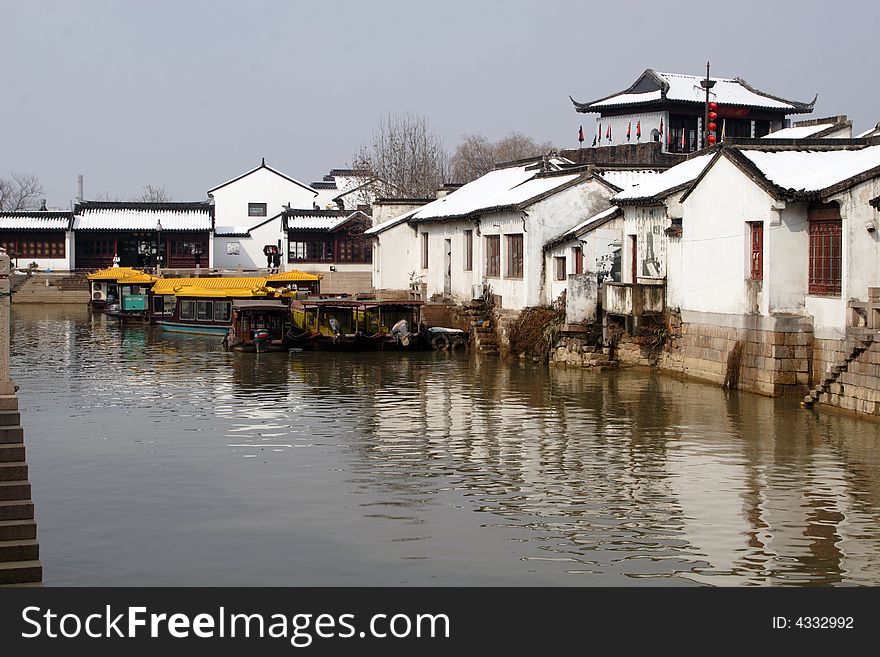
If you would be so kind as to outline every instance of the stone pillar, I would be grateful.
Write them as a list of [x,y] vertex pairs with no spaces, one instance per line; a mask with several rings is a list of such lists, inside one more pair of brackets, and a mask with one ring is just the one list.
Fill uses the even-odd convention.
[[10,310],[11,292],[9,276],[10,272],[10,260],[4,249],[0,246],[0,395],[10,395],[15,393],[14,386],[10,378]]

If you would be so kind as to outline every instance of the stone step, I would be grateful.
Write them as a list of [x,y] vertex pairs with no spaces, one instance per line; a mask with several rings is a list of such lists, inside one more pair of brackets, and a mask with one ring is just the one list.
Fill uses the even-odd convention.
[[821,393],[817,391],[814,389],[809,392],[809,396],[814,400],[818,399]]
[[0,541],[7,541],[35,539],[37,534],[36,529],[36,522],[32,519],[27,519],[23,520],[14,520],[0,521]]
[[18,584],[34,582],[38,582],[42,580],[42,565],[37,559],[33,561],[23,561],[0,564],[0,584]]
[[28,467],[26,463],[22,462],[15,463],[0,463],[0,481],[20,481],[28,479]]
[[815,386],[813,390],[821,394],[825,392],[826,388],[823,384],[819,384]]
[[31,500],[31,487],[28,481],[0,481],[0,501],[19,500]]
[[4,463],[21,462],[25,461],[25,447],[23,443],[10,443],[6,444],[0,444],[0,463]]
[[20,424],[20,413],[16,410],[4,410],[0,409],[0,426],[16,426]]
[[807,396],[801,401],[801,406],[804,407],[809,408],[813,406],[815,401],[815,400],[811,398],[813,397]]
[[7,562],[35,561],[39,559],[39,543],[34,539],[25,539],[27,540],[5,541],[0,541],[0,563]]
[[29,500],[8,500],[6,501],[0,501],[0,520],[22,520],[34,518],[34,504]]
[[22,426],[0,426],[0,444],[17,443],[22,443],[24,434]]
[[18,400],[17,395],[0,395],[0,410],[9,411],[13,411],[18,410]]

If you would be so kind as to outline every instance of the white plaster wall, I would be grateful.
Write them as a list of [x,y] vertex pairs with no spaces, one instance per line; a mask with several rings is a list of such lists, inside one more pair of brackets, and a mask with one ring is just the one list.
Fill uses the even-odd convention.
[[[769,210],[770,217],[764,223],[764,278],[761,314],[783,313],[806,314],[805,300],[808,290],[809,262],[809,237],[806,203],[787,203],[784,209],[777,211]],[[743,247],[744,255],[749,249],[747,237]],[[756,184],[751,184],[752,194],[759,189]]]
[[[597,118],[591,135],[585,126],[584,143],[585,147],[592,146],[593,136],[597,136],[597,147],[604,146],[646,143],[651,141],[651,132],[655,129],[659,131],[662,117],[663,125],[663,134],[660,141],[665,143],[666,133],[668,129],[669,121],[667,112],[646,112],[610,117]],[[610,143],[605,137],[609,123],[612,129],[612,138]],[[637,139],[636,132],[638,121],[641,121],[641,139]],[[631,137],[628,142],[626,138],[627,127],[631,123]],[[598,141],[598,132],[600,123],[602,130],[602,141]]]
[[267,216],[261,219],[268,218],[280,213],[285,205],[290,204],[292,208],[313,209],[313,203],[317,196],[315,191],[290,181],[266,168],[260,168],[241,179],[215,191],[210,195],[214,198],[215,208],[215,225],[220,227],[231,226],[251,226],[260,222],[261,218],[248,216],[248,203],[267,203]]
[[418,235],[406,221],[384,231],[374,238],[373,247],[373,287],[377,289],[384,289],[405,290],[409,289],[411,271],[420,274],[420,256]]
[[624,221],[622,217],[618,217],[599,228],[547,250],[545,254],[544,271],[545,282],[543,303],[552,304],[568,287],[568,280],[560,281],[556,280],[555,257],[566,257],[566,275],[574,274],[574,248],[580,246],[583,254],[583,274],[589,273],[598,276],[600,270],[608,266],[608,260],[612,255],[614,249],[621,247]]
[[[250,236],[242,237],[215,235],[213,257],[215,269],[236,269],[240,267],[247,270],[260,269],[265,269],[267,265],[267,259],[263,252],[263,248],[268,244],[277,244],[281,239],[282,259],[282,270],[285,270],[287,249],[286,238],[282,230],[281,216],[274,218],[267,223],[251,230]],[[230,241],[240,243],[239,256],[227,255],[227,245]]]
[[[429,298],[433,295],[444,293],[446,261],[445,240],[451,240],[451,290],[453,301],[460,303],[465,303],[473,298],[473,284],[482,282],[484,241],[479,235],[479,231],[473,221],[419,223],[415,246],[415,270],[427,285],[427,294]],[[464,269],[464,255],[465,241],[464,234],[465,230],[473,230],[473,247],[472,270],[468,271]],[[428,269],[422,269],[421,248],[421,233],[428,233]],[[502,238],[502,258],[504,247]]]
[[668,304],[687,310],[733,314],[747,313],[746,281],[749,275],[747,250],[749,237],[746,222],[764,221],[765,248],[764,299],[771,272],[767,268],[775,253],[767,246],[768,224],[775,213],[770,209],[773,199],[725,159],[721,157],[682,204],[682,236],[677,247],[669,252],[679,259],[670,268],[674,275],[668,280]]

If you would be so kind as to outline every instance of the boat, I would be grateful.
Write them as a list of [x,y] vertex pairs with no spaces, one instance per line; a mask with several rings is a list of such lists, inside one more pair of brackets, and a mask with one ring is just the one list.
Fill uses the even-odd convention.
[[87,278],[89,282],[89,305],[90,309],[100,312],[104,311],[114,304],[119,303],[119,281],[130,277],[145,274],[141,270],[131,267],[122,267],[117,266],[107,268],[88,274]]
[[150,324],[149,290],[159,279],[154,276],[141,272],[132,275],[117,281],[118,300],[106,307],[107,315],[119,320],[123,324]]
[[326,299],[292,300],[290,308],[292,325],[287,337],[293,347],[312,350],[347,351],[368,349],[371,345],[362,333],[358,311],[362,307],[363,302],[347,298],[330,298]]
[[243,352],[276,352],[287,351],[291,346],[286,337],[290,327],[290,309],[283,299],[266,299],[236,299],[232,301],[232,313],[231,326],[223,342],[225,349]]
[[212,279],[183,279],[191,283],[170,286],[164,281],[157,282],[151,291],[153,312],[152,317],[156,326],[165,331],[205,334],[227,335],[232,323],[232,304],[234,300],[249,299],[268,299],[285,296],[289,299],[290,293],[277,291],[264,285],[261,278],[216,278]]
[[364,338],[371,344],[372,348],[381,350],[392,349],[427,349],[431,347],[421,323],[421,301],[393,301],[365,300],[358,311]]

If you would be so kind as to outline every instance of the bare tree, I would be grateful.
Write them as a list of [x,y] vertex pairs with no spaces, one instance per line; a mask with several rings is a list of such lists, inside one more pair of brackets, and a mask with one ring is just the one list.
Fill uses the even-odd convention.
[[430,130],[427,119],[419,115],[390,113],[380,120],[374,132],[370,145],[365,147],[353,157],[353,168],[367,172],[375,196],[397,196],[424,197],[433,196],[437,188],[445,182],[448,169],[448,156],[441,138]]
[[167,193],[164,186],[148,184],[143,186],[143,193],[137,200],[141,202],[166,203],[171,202],[171,198]]
[[15,211],[34,210],[40,207],[41,196],[44,192],[42,185],[36,175],[20,173],[12,173],[9,178],[0,178],[0,211]]
[[451,158],[452,177],[455,182],[465,183],[475,179],[492,170],[496,164],[547,154],[555,149],[551,143],[537,143],[531,138],[516,132],[513,132],[493,144],[485,136],[473,134],[464,137]]

